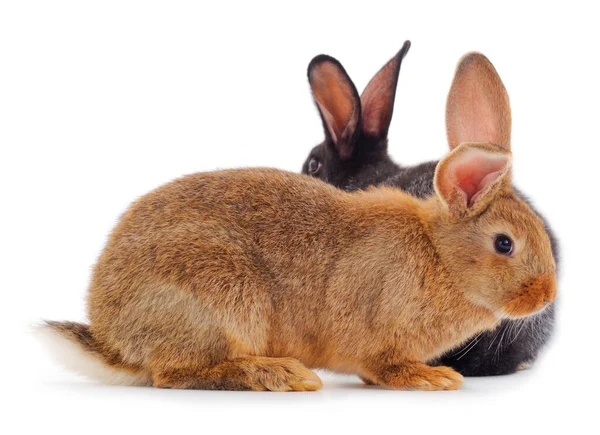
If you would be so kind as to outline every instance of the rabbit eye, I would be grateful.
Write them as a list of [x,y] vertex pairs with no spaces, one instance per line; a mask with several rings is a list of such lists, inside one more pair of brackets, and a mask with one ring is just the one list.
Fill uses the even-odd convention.
[[511,239],[507,236],[503,234],[498,234],[495,238],[494,244],[496,252],[503,255],[510,255],[513,249],[513,243]]
[[308,167],[308,171],[312,174],[315,174],[321,169],[322,165],[317,159],[313,158],[309,161]]

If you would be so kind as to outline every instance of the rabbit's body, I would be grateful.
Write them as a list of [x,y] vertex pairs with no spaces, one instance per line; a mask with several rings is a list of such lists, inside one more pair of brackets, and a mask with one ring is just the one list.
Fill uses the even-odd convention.
[[[375,133],[367,136],[360,129],[354,134],[352,143],[337,144],[332,139],[325,121],[326,141],[313,149],[303,166],[303,173],[310,174],[346,191],[364,190],[374,186],[387,186],[400,189],[421,199],[434,194],[434,177],[437,161],[427,162],[412,166],[397,165],[390,157],[387,151],[387,129],[392,115],[388,115]],[[534,362],[540,351],[551,337],[554,328],[555,310],[552,306],[538,314],[519,321],[505,320],[494,330],[485,333],[468,341],[461,347],[451,350],[444,356],[433,362],[451,366],[466,376],[483,376],[509,374]],[[361,97],[361,103],[373,105],[376,100],[375,107],[363,112],[362,116],[377,117],[378,110],[392,114],[396,82],[401,62],[410,45],[405,44],[402,50],[374,77],[365,90],[369,98]],[[474,82],[481,81],[480,87],[471,93],[471,104],[476,101],[481,110],[485,105],[484,94],[506,94],[498,76],[490,79],[480,76],[472,78]],[[558,242],[545,219],[537,213],[546,225],[546,230],[551,241],[554,257],[558,262]],[[507,104],[503,117],[510,130],[510,109]],[[466,118],[478,123],[482,117],[480,113],[472,113]],[[535,211],[525,196],[515,188],[515,193]],[[341,74],[344,86],[351,86],[350,78]],[[330,105],[340,102],[336,99],[321,98]],[[313,92],[318,96],[325,91],[313,87]],[[459,108],[463,113],[473,109],[473,105],[468,108]],[[473,140],[471,131],[464,139]],[[450,143],[451,147],[458,145],[458,140]],[[487,110],[493,112],[499,105]],[[508,147],[509,141],[500,143]],[[343,152],[342,146],[350,149]],[[483,136],[493,134],[488,131]],[[496,83],[487,89],[490,83]],[[359,121],[351,125],[360,125]],[[395,64],[393,69],[388,67]]]
[[[196,358],[233,358],[248,354],[272,357],[291,356],[312,367],[324,367],[339,371],[358,372],[364,359],[388,351],[401,352],[422,361],[432,357],[496,321],[488,311],[466,307],[462,299],[448,296],[459,291],[437,259],[425,223],[424,203],[398,191],[384,190],[349,195],[304,176],[270,170],[244,170],[192,175],[168,184],[136,202],[117,226],[95,270],[89,298],[89,313],[94,337],[119,353],[126,364],[142,367],[174,348],[196,353]],[[410,254],[405,248],[408,239],[414,250]]]
[[[117,370],[127,370],[143,381],[166,387],[256,389],[315,389],[320,385],[317,377],[302,366],[325,368],[344,373],[357,373],[384,383],[383,367],[409,361],[427,361],[499,321],[495,313],[468,300],[465,284],[454,277],[436,243],[444,210],[436,197],[423,201],[397,190],[384,188],[348,194],[309,177],[268,169],[249,169],[189,175],[162,187],[134,202],[115,229],[95,269],[89,292],[89,330],[85,331],[96,355]],[[248,375],[248,364],[261,373],[269,363],[276,363],[287,377],[296,370],[298,379],[259,380]],[[443,379],[430,381],[435,388],[454,388],[460,385],[460,376],[443,367]],[[222,365],[233,364],[226,376],[204,373]],[[57,331],[69,333],[69,324],[51,323]]]

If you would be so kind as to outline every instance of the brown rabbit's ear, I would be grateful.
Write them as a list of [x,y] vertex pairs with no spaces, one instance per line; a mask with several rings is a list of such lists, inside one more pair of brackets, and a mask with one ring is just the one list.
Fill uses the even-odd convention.
[[362,130],[365,134],[373,136],[379,139],[383,139],[387,138],[390,123],[392,118],[394,106],[394,102],[399,74],[402,62],[409,50],[411,45],[410,41],[406,41],[401,49],[371,80],[361,95],[362,117]]
[[483,211],[488,204],[503,187],[510,185],[511,165],[511,155],[509,151],[495,145],[482,143],[466,143],[457,147],[439,162],[436,168],[434,180],[434,186],[438,195],[454,215],[459,217],[476,215]]
[[345,159],[349,158],[353,153],[356,139],[360,128],[359,121],[361,117],[361,108],[358,93],[353,83],[340,63],[335,59],[326,55],[319,55],[310,62],[308,69],[308,77],[313,96],[321,114],[327,138],[336,148],[340,156]]
[[505,88],[499,76],[491,62],[481,53],[472,52],[464,55],[458,63],[453,82],[448,96],[446,110],[446,125],[448,142],[451,150],[465,142],[489,142],[509,150],[511,145],[511,114],[509,98]]

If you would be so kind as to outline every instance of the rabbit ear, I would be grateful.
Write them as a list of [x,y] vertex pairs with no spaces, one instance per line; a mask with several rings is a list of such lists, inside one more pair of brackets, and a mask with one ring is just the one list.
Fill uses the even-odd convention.
[[510,184],[511,153],[503,148],[483,143],[465,143],[456,148],[440,161],[437,165],[434,180],[434,186],[438,195],[455,216],[476,215],[483,211],[488,204],[503,187]]
[[448,142],[451,150],[465,142],[489,142],[509,150],[511,145],[511,114],[509,98],[505,88],[499,76],[491,62],[481,53],[471,52],[462,57],[457,66],[453,82],[448,96],[446,110],[446,125]]
[[327,139],[333,143],[342,158],[347,159],[352,155],[360,127],[359,122],[361,114],[360,102],[357,90],[340,63],[335,59],[329,56],[319,55],[310,62],[308,69],[308,77],[314,99],[319,109],[325,128]]
[[371,80],[361,95],[362,115],[362,132],[380,139],[386,139],[392,117],[399,72],[403,59],[408,52],[411,45],[410,41],[406,41],[401,49]]

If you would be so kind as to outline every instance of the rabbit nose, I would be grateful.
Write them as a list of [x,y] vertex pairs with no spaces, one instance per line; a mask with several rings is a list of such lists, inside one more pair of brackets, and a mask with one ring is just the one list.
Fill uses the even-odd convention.
[[554,301],[556,294],[556,278],[555,274],[542,274],[523,282],[517,290],[512,292],[508,295],[507,302],[504,307],[507,313],[515,317],[523,317],[534,313],[542,309],[549,304]]
[[546,305],[551,303],[555,300],[557,289],[556,281],[556,277],[555,273],[550,275],[546,275],[542,278],[543,294],[544,292],[543,303]]
[[537,296],[542,300],[540,301],[544,306],[554,301],[556,294],[556,278],[555,274],[543,274],[545,275],[540,275],[533,279],[523,283],[521,288],[523,292],[529,294],[533,297]]

